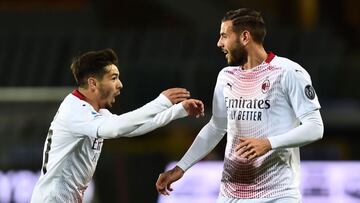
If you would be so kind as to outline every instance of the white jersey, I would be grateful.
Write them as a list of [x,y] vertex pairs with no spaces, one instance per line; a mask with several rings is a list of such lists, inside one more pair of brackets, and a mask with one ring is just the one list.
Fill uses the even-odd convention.
[[300,65],[288,59],[276,56],[270,53],[267,59],[260,65],[250,70],[244,70],[240,67],[226,67],[219,73],[213,99],[213,117],[227,119],[227,142],[224,161],[224,168],[221,183],[221,196],[237,199],[268,198],[290,196],[299,197],[299,168],[300,160],[298,148],[284,148],[271,150],[266,154],[252,161],[241,158],[235,154],[235,147],[240,143],[239,138],[244,137],[267,138],[285,133],[299,125],[299,118],[312,111],[319,109],[320,105],[311,83],[310,76]]
[[44,147],[42,173],[34,189],[31,203],[56,202],[62,202],[73,203],[82,202],[84,192],[92,178],[100,155],[103,143],[103,138],[114,138],[124,136],[134,136],[143,134],[164,125],[173,120],[187,115],[181,104],[172,106],[171,102],[163,95],[136,110],[119,116],[111,113],[107,109],[102,109],[98,112],[89,104],[79,92],[75,90],[73,93],[68,95],[61,104],[55,117],[50,126]]

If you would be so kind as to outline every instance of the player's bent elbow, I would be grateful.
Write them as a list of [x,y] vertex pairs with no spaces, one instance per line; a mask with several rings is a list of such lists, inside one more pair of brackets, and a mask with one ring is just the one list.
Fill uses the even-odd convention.
[[313,136],[311,137],[315,138],[311,141],[316,141],[322,139],[323,137],[324,132],[324,128],[323,124],[313,124],[312,130],[313,132]]
[[324,130],[324,126],[322,125],[318,128],[320,128],[319,131],[320,131],[319,134],[319,139],[318,137],[319,140],[323,138]]
[[111,139],[119,137],[119,133],[115,130],[113,129],[109,130],[111,129],[105,129],[99,128],[98,130],[98,134],[97,132],[99,138],[107,139]]

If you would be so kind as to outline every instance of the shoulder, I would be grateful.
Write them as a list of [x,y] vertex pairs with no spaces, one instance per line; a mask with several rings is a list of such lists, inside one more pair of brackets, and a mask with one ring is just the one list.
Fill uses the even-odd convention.
[[228,66],[224,68],[219,72],[217,79],[217,85],[220,86],[224,85],[234,80],[234,76],[236,75],[239,68],[238,66]]
[[286,71],[296,71],[294,70],[298,69],[302,70],[303,68],[297,63],[287,58],[279,56],[276,56],[270,63],[270,64],[283,69]]
[[220,72],[219,71],[218,78],[223,77],[230,77],[234,75],[235,75],[235,74],[239,69],[239,67],[237,66],[226,66],[228,67],[224,67]]
[[93,118],[100,114],[94,110],[92,106],[88,103],[78,98],[72,94],[69,94],[63,101],[60,106],[59,108],[59,112],[58,117],[62,119],[65,119],[69,121],[75,121],[92,119]]
[[99,111],[99,115],[100,114],[104,116],[112,116],[113,114],[107,109],[100,109]]
[[287,58],[279,56],[277,56],[269,63],[272,65],[276,67],[280,68],[284,71],[284,75],[287,76],[292,76],[309,79],[310,77],[307,71],[299,64]]

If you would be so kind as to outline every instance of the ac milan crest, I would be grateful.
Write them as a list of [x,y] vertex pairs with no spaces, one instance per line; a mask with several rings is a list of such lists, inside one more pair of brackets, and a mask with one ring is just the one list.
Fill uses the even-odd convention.
[[267,78],[262,84],[261,86],[262,92],[262,93],[266,94],[264,93],[267,93],[270,88],[270,82]]

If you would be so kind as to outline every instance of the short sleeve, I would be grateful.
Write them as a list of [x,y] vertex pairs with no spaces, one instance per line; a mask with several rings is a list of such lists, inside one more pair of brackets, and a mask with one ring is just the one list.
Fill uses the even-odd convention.
[[315,90],[312,85],[311,79],[308,73],[299,64],[293,68],[288,70],[284,75],[283,82],[283,89],[286,94],[291,105],[297,118],[299,118],[304,115],[311,111],[315,110],[320,109],[320,105]]

